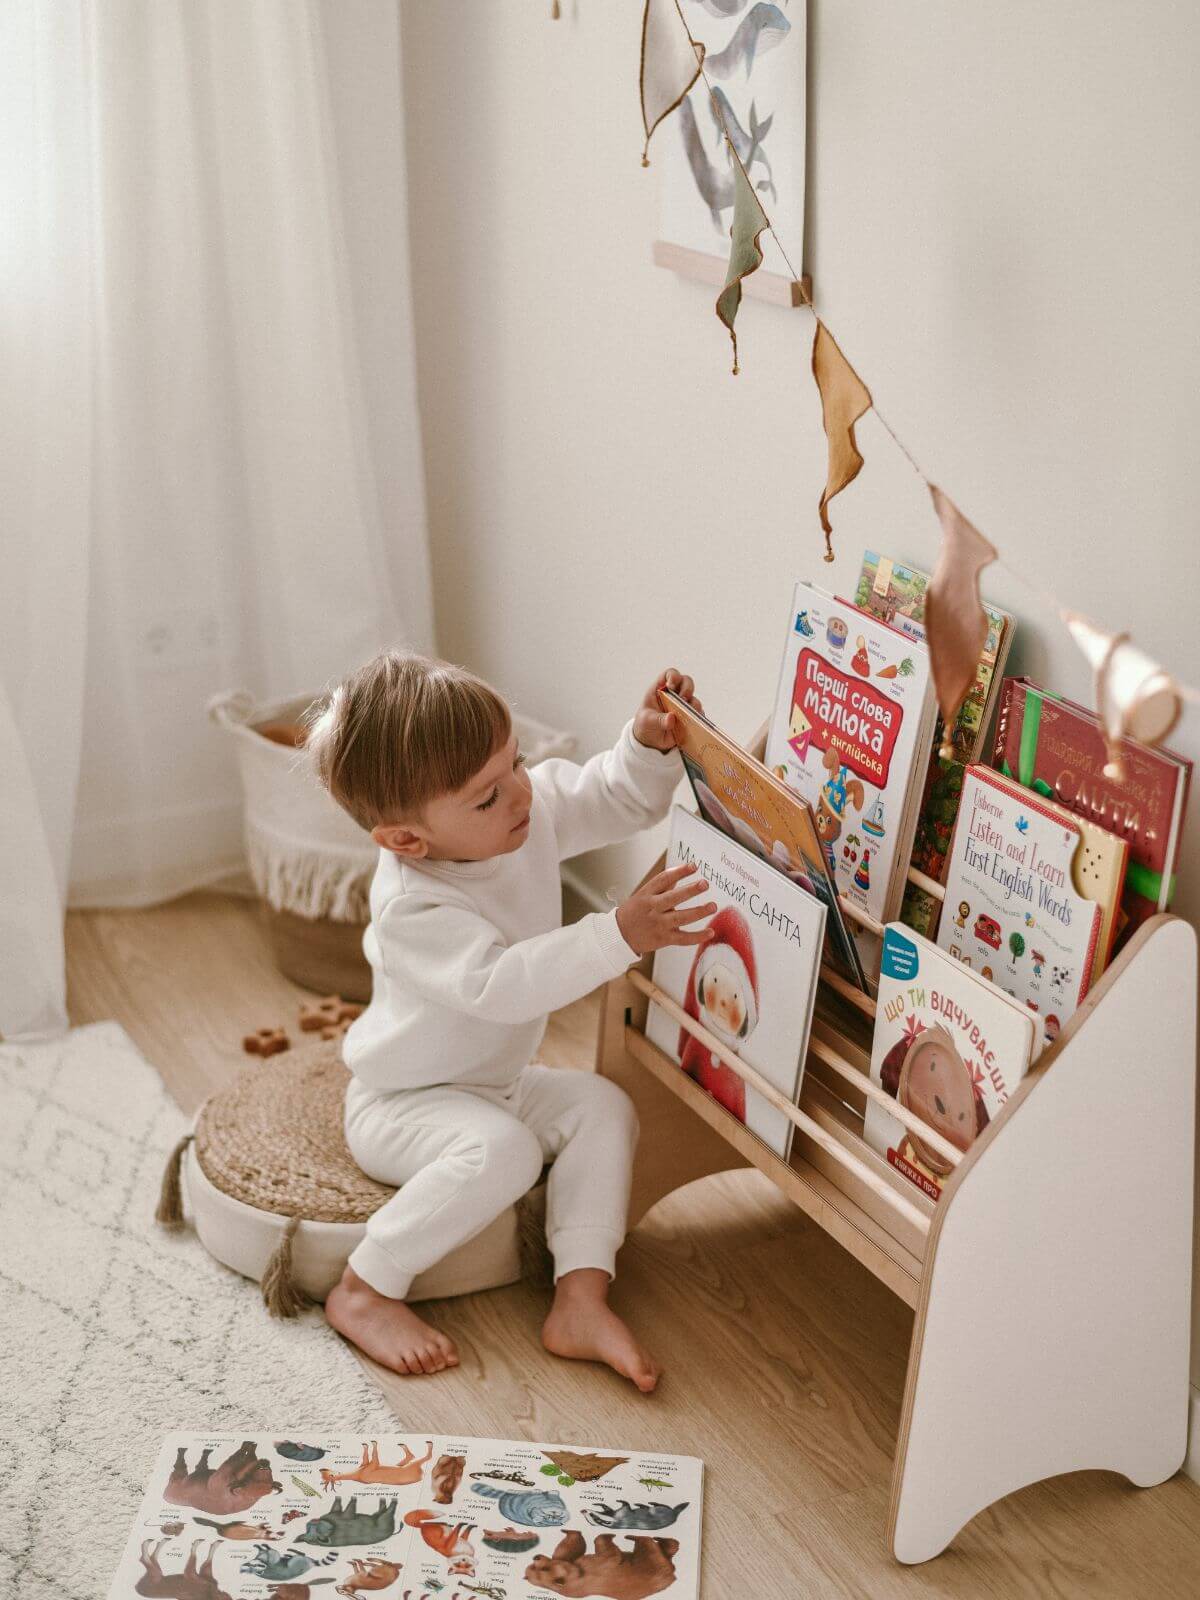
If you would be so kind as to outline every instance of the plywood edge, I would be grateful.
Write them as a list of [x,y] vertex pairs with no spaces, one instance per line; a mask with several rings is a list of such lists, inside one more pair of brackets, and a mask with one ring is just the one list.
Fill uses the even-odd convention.
[[626,1047],[630,1055],[733,1147],[750,1164],[762,1171],[780,1190],[906,1303],[914,1306],[921,1273],[921,1260],[877,1223],[858,1203],[801,1156],[794,1156],[789,1166],[684,1073],[668,1057],[633,1027],[626,1028]]
[[[939,1242],[954,1200],[980,1162],[984,1161],[1004,1127],[1027,1106],[1053,1065],[1067,1048],[1085,1043],[1087,1030],[1107,1002],[1115,1001],[1115,990],[1131,967],[1140,960],[1150,959],[1149,946],[1166,931],[1185,925],[1179,917],[1162,913],[1145,921],[1063,1029],[1058,1039],[1046,1050],[945,1183],[931,1223],[918,1295],[896,1446],[886,1526],[886,1543],[894,1554],[902,1486],[912,1424],[919,1367]],[[1196,933],[1189,928],[1194,946]],[[1195,1049],[1195,1026],[1191,1048]]]

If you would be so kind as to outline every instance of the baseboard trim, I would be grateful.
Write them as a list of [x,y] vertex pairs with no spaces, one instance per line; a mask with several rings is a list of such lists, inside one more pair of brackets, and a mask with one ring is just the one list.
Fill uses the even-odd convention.
[[1189,1394],[1189,1416],[1188,1447],[1182,1468],[1183,1473],[1200,1483],[1200,1388],[1191,1384]]

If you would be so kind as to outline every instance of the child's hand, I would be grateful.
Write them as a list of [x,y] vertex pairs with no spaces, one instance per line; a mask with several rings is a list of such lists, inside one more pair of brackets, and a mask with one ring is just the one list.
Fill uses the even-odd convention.
[[658,690],[669,689],[701,713],[704,708],[695,696],[693,679],[672,668],[662,673],[647,693],[634,718],[633,735],[641,745],[664,752],[674,749],[677,743],[676,717],[673,713],[664,711],[658,697]]
[[626,942],[641,956],[664,947],[702,944],[710,938],[708,928],[687,932],[687,925],[714,914],[718,908],[713,902],[691,907],[684,903],[708,889],[707,880],[692,878],[699,869],[689,865],[682,865],[657,874],[618,907],[616,913],[617,924]]

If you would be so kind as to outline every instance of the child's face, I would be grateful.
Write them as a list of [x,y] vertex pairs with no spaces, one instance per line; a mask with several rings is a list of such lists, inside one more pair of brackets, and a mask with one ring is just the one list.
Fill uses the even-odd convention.
[[528,837],[532,786],[513,735],[460,790],[441,795],[427,804],[421,819],[403,824],[384,824],[373,831],[377,843],[411,859],[481,861],[518,850]]

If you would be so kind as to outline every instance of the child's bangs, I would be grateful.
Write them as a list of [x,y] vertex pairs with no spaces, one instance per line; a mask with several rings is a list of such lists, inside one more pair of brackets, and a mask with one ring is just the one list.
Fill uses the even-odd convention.
[[511,716],[505,702],[483,682],[461,679],[447,686],[440,721],[442,725],[436,758],[429,763],[428,796],[461,790],[507,742],[512,732]]

